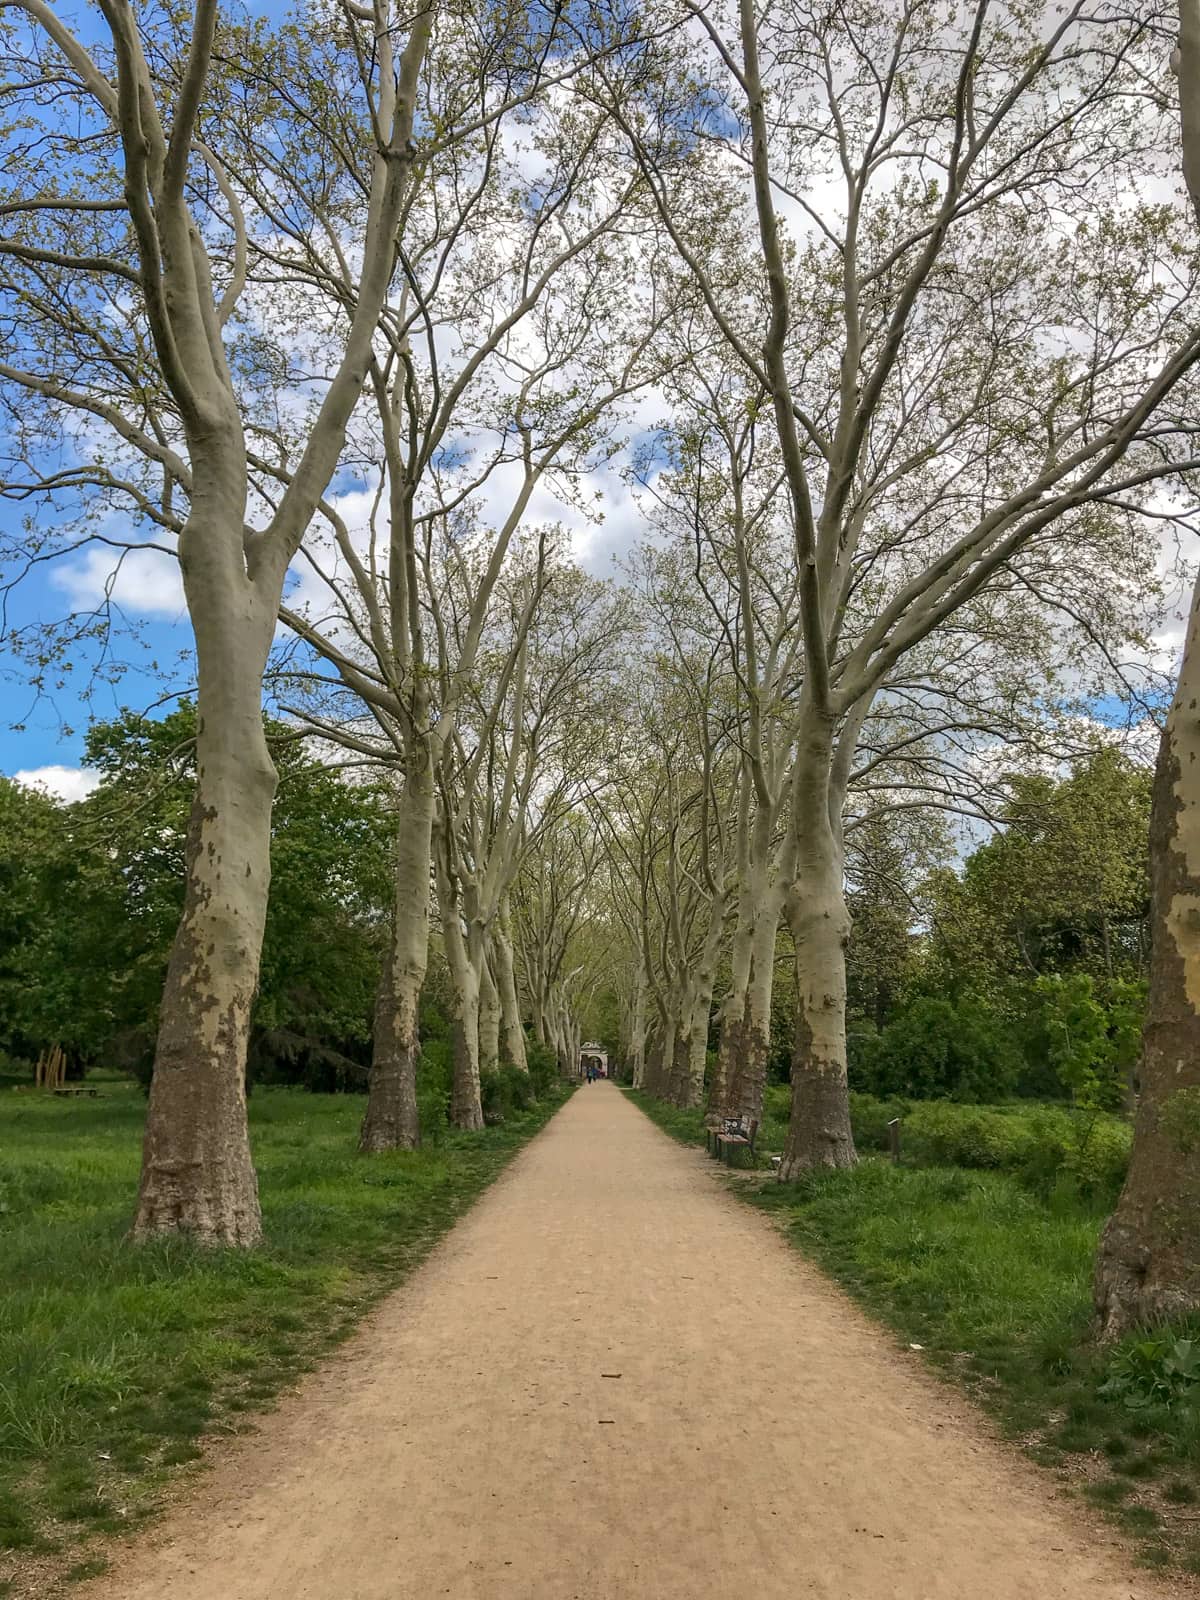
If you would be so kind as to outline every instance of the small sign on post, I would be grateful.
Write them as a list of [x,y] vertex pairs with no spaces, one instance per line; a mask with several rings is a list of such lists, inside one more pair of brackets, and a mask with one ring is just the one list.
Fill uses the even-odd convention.
[[889,1148],[893,1164],[899,1164],[900,1160],[901,1144],[900,1137],[901,1119],[897,1117],[889,1120],[887,1124]]

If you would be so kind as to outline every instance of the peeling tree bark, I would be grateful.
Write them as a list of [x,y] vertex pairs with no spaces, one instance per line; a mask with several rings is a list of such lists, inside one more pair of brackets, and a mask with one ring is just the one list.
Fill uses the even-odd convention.
[[418,750],[398,805],[393,920],[376,1000],[373,1050],[367,1109],[360,1134],[359,1149],[365,1153],[417,1148],[420,1136],[417,1103],[416,1073],[420,1055],[419,1004],[428,960],[431,834],[434,811],[434,791],[427,753]]
[[190,821],[184,906],[164,985],[133,1238],[183,1232],[205,1244],[247,1246],[261,1238],[261,1218],[245,1114],[245,1070],[251,1008],[257,984],[270,875],[270,820],[276,780],[262,725],[262,681],[288,567],[339,460],[395,264],[395,237],[411,172],[416,85],[433,26],[430,7],[414,15],[407,44],[397,61],[390,29],[380,37],[374,86],[368,90],[377,141],[355,304],[345,346],[289,481],[265,530],[247,537],[248,469],[241,401],[226,358],[224,327],[236,304],[238,289],[216,301],[202,230],[189,210],[189,167],[197,146],[196,123],[213,59],[218,7],[198,5],[169,116],[146,54],[134,7],[102,4],[111,37],[115,84],[62,24],[48,30],[121,136],[124,202],[137,251],[137,282],[161,377],[176,405],[188,457],[188,515],[179,537],[179,561],[197,648],[197,787]]
[[743,875],[740,882],[737,920],[732,941],[730,957],[731,972],[730,983],[722,1004],[721,1022],[716,1063],[707,1102],[707,1120],[715,1127],[722,1119],[735,1115],[730,1109],[734,1094],[745,1023],[752,956],[754,919],[753,895],[748,875]]
[[261,1218],[246,1121],[245,1068],[252,1005],[257,983],[270,874],[270,823],[276,776],[264,735],[259,686],[273,627],[246,583],[228,633],[207,606],[194,611],[201,666],[197,727],[197,786],[190,817],[184,909],[172,948],[162,999],[154,1069],[144,1133],[141,1181],[132,1232],[135,1239],[182,1230],[204,1244],[252,1246],[261,1238]]
[[660,1012],[648,1057],[645,1079],[645,1089],[651,1095],[659,1099],[665,1096],[675,1037],[675,1024],[670,1012],[664,1006]]
[[1149,991],[1140,1069],[1140,1093],[1129,1170],[1116,1210],[1104,1230],[1096,1264],[1094,1292],[1100,1335],[1113,1339],[1140,1325],[1181,1316],[1200,1309],[1200,584],[1195,591],[1180,676],[1160,744],[1155,777],[1150,830],[1151,887]]
[[630,1024],[629,1047],[629,1067],[633,1089],[640,1089],[644,1086],[646,1065],[646,1039],[645,980],[644,973],[639,965],[635,981]]
[[771,1016],[776,944],[781,907],[778,891],[773,888],[762,898],[754,928],[751,965],[739,1042],[740,1048],[734,1063],[734,1075],[728,1094],[729,1114],[761,1122],[771,1042]]
[[796,951],[797,1007],[793,1057],[791,1121],[779,1175],[783,1182],[815,1167],[851,1167],[857,1159],[850,1125],[845,1028],[846,996],[845,950],[851,927],[844,893],[842,847],[831,816],[833,729],[829,718],[810,714],[799,743],[795,779],[794,814],[795,880],[788,900],[788,914]]
[[[1118,1204],[1102,1235],[1094,1275],[1094,1300],[1101,1339],[1115,1339],[1137,1326],[1191,1313],[1200,1307],[1200,579],[1193,594],[1178,681],[1159,746],[1152,803],[1150,834],[1151,885],[1149,987],[1139,1075],[1140,1089],[1129,1170]],[[1172,63],[1180,84],[1182,159],[1186,186],[1200,221],[1200,0],[1179,0],[1180,35]]]
[[501,1051],[503,1059],[523,1071],[528,1071],[526,1046],[516,981],[514,952],[509,909],[506,900],[501,906],[493,931],[501,1012]]
[[451,1026],[453,1065],[450,1116],[451,1126],[468,1131],[481,1129],[484,1125],[480,1096],[479,1027],[479,989],[478,972],[463,929],[459,905],[446,857],[447,845],[440,824],[435,829],[434,858],[444,946],[451,977],[452,1008]]
[[[477,974],[479,997],[479,1062],[481,1070],[498,1070],[500,1062],[501,1007],[500,994],[486,948],[481,948]],[[480,940],[482,946],[487,942]]]

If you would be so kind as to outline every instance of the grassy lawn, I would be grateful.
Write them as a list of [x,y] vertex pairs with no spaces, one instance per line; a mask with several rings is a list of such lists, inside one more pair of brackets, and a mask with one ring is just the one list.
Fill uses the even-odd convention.
[[[1197,1381],[1164,1382],[1164,1355],[1200,1331],[1176,1327],[1166,1339],[1144,1336],[1102,1353],[1089,1342],[1090,1281],[1096,1243],[1112,1193],[1089,1194],[1071,1180],[1048,1181],[1045,1172],[980,1170],[949,1164],[919,1164],[915,1154],[899,1167],[870,1154],[853,1171],[818,1173],[797,1184],[779,1185],[765,1173],[736,1183],[735,1192],[775,1216],[791,1240],[908,1343],[921,1345],[926,1359],[965,1387],[1035,1459],[1103,1508],[1136,1538],[1145,1561],[1200,1572],[1200,1347],[1196,1346]],[[703,1142],[702,1114],[676,1111],[639,1094],[631,1096],[664,1130],[687,1142]],[[763,1152],[782,1148],[784,1127],[775,1090],[764,1121]],[[939,1106],[939,1120],[979,1118],[979,1108]],[[1018,1119],[1021,1113],[1004,1107],[993,1115]]]
[[268,1244],[257,1253],[204,1252],[174,1242],[133,1249],[124,1242],[137,1182],[144,1098],[125,1081],[94,1078],[104,1097],[71,1101],[0,1090],[0,1548],[0,1573],[41,1554],[69,1577],[89,1576],[96,1564],[82,1544],[88,1535],[126,1530],[150,1516],[170,1471],[199,1456],[201,1435],[234,1431],[356,1325],[363,1312],[412,1268],[561,1103],[562,1094],[479,1134],[446,1134],[417,1153],[360,1159],[354,1145],[365,1102],[359,1096],[322,1096],[289,1089],[257,1089],[249,1102]]

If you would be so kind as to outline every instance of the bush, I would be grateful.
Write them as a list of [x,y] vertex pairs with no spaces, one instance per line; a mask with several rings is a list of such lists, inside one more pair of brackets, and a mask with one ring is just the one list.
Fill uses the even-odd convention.
[[856,1074],[871,1093],[883,1097],[902,1095],[920,1099],[946,1097],[963,1103],[1002,1099],[1012,1091],[1022,1064],[1005,1023],[981,1004],[968,998],[956,1002],[921,996],[874,1039],[864,1034],[856,1037]]
[[535,1102],[536,1096],[530,1074],[511,1064],[505,1064],[497,1069],[483,1069],[480,1074],[480,1095],[485,1124],[492,1125],[503,1122],[513,1115],[530,1109]]
[[1133,1132],[1127,1123],[1098,1113],[1056,1111],[1044,1108],[1030,1112],[1024,1120],[1028,1130],[1029,1143],[1020,1174],[1028,1186],[1046,1194],[1065,1178],[1084,1197],[1114,1201],[1126,1175]]
[[1023,1165],[1028,1141],[1018,1120],[982,1108],[966,1110],[950,1105],[925,1105],[908,1118],[908,1127],[925,1159],[938,1165],[953,1165],[982,1170],[1017,1170]]
[[528,1072],[510,1063],[505,1063],[500,1067],[497,1075],[500,1081],[501,1101],[505,1117],[524,1112],[532,1108],[537,1098]]
[[870,1093],[878,1058],[879,1030],[871,1020],[851,1018],[847,1024],[847,1059],[849,1084],[852,1090]]
[[1045,1196],[1064,1184],[1087,1199],[1113,1200],[1124,1179],[1132,1136],[1130,1125],[1113,1116],[1051,1107],[973,1107],[946,1102],[910,1104],[851,1093],[851,1120],[856,1146],[863,1152],[888,1149],[887,1123],[894,1117],[902,1118],[902,1154],[907,1163],[1010,1172],[1028,1188]]
[[503,1081],[500,1070],[485,1068],[480,1070],[480,1101],[485,1124],[489,1126],[504,1122],[507,1111]]
[[527,1043],[526,1050],[530,1081],[536,1098],[542,1098],[556,1085],[560,1077],[557,1059],[549,1048],[535,1041]]
[[417,1097],[419,1121],[422,1140],[436,1142],[448,1126],[452,1079],[452,1052],[449,1040],[433,1038],[423,1042],[417,1070]]
[[866,1094],[851,1092],[850,1097],[851,1122],[856,1148],[860,1150],[886,1150],[890,1144],[886,1125],[895,1117],[904,1117],[908,1109],[907,1105],[900,1101],[883,1101]]
[[1098,986],[1088,973],[1039,977],[1033,987],[1033,1026],[1027,1046],[1029,1053],[1046,1062],[1077,1105],[1091,1109],[1116,1110],[1122,1105],[1139,1050],[1145,999],[1145,985],[1116,981]]

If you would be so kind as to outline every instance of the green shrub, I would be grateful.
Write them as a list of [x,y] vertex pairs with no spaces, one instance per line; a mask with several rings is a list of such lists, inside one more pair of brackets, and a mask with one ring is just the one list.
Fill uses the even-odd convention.
[[539,1099],[544,1097],[558,1082],[560,1076],[557,1059],[552,1051],[544,1045],[534,1041],[527,1043],[526,1051],[529,1074],[534,1093]]
[[1026,1131],[1018,1121],[986,1108],[962,1108],[948,1104],[932,1104],[914,1108],[907,1120],[909,1134],[925,1160],[937,1165],[951,1165],[984,1170],[1016,1170],[1024,1164],[1028,1142]]
[[848,1078],[852,1090],[870,1092],[877,1064],[879,1047],[879,1030],[871,1020],[851,1018],[847,1023],[847,1054]]
[[1002,1099],[1012,1091],[1022,1064],[1006,1023],[981,1004],[967,997],[956,1002],[925,996],[919,998],[873,1040],[861,1034],[856,1044],[857,1074],[871,1093],[883,1097],[902,1095],[919,1099],[945,1097],[964,1103]]
[[499,1069],[483,1068],[480,1072],[480,1101],[485,1124],[489,1126],[504,1122],[507,1112],[504,1084]]
[[1075,1111],[1062,1107],[1013,1105],[1006,1107],[964,1106],[945,1101],[908,1103],[851,1093],[851,1119],[856,1145],[861,1152],[888,1149],[887,1123],[895,1117],[901,1118],[901,1148],[905,1163],[1012,1172],[1026,1187],[1046,1197],[1064,1182],[1086,1199],[1113,1200],[1125,1177],[1132,1134],[1126,1121],[1103,1113]]
[[860,1151],[873,1150],[886,1150],[889,1145],[887,1123],[897,1117],[903,1118],[908,1110],[907,1104],[896,1100],[888,1101],[880,1100],[870,1095],[851,1092],[850,1097],[851,1123],[856,1146]]
[[1075,1104],[1088,1109],[1118,1110],[1122,1104],[1139,1048],[1144,1009],[1145,985],[1114,981],[1099,986],[1088,973],[1039,977],[1033,987],[1033,1029],[1027,1048],[1033,1054],[1042,1054]]
[[1046,1194],[1065,1177],[1084,1197],[1114,1201],[1126,1174],[1133,1132],[1127,1123],[1097,1112],[1075,1112],[1040,1107],[1025,1114],[1023,1120],[1028,1132],[1028,1143],[1020,1174],[1029,1187]]
[[513,1115],[531,1108],[536,1098],[530,1075],[512,1064],[505,1064],[497,1069],[483,1069],[480,1074],[480,1095],[485,1124],[492,1125],[503,1122]]
[[448,1125],[452,1078],[452,1050],[448,1040],[433,1038],[423,1042],[417,1070],[417,1093],[418,1111],[422,1140],[437,1142]]
[[508,1102],[511,1110],[517,1112],[523,1112],[532,1108],[537,1098],[529,1072],[509,1063],[501,1066],[501,1076],[507,1087]]
[[757,1142],[757,1152],[763,1160],[768,1153],[781,1151],[786,1143],[790,1114],[791,1090],[789,1085],[767,1084],[765,1088],[762,1117]]

